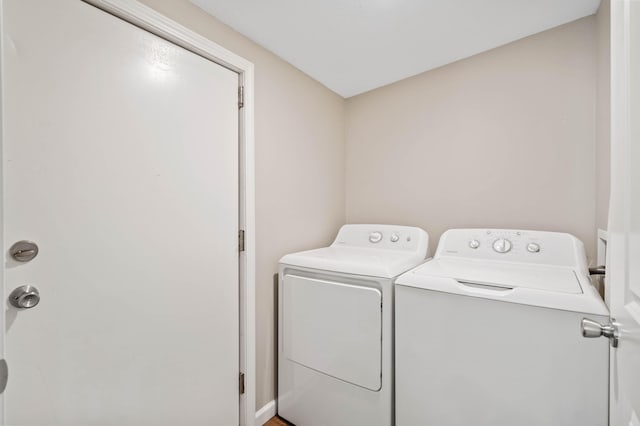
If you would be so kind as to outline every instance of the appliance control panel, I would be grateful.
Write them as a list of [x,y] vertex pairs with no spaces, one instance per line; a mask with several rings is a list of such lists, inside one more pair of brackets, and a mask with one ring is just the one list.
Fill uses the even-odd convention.
[[486,260],[493,260],[564,266],[575,266],[580,258],[584,256],[584,248],[582,242],[570,234],[554,232],[502,229],[453,229],[445,232],[440,239],[435,257],[453,257]]
[[347,224],[341,228],[332,246],[353,247],[364,247],[382,249],[409,251],[426,251],[428,244],[428,236],[426,232],[420,228],[416,227],[377,224]]

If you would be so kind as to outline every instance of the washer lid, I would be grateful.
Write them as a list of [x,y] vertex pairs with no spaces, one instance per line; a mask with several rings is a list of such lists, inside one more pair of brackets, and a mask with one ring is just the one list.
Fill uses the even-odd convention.
[[[586,276],[578,273],[569,267],[517,264],[510,262],[497,262],[460,259],[441,258],[432,260],[403,274],[396,279],[395,284],[427,290],[533,306],[600,315],[608,315],[608,309]],[[452,312],[456,311],[454,305]]]
[[334,246],[285,255],[279,262],[283,264],[343,273],[385,278],[393,278],[417,265],[424,260],[424,254],[408,251],[366,248]]
[[579,294],[583,292],[576,274],[572,268],[562,267],[533,265],[501,262],[481,261],[466,259],[458,259],[440,258],[415,269],[415,276],[439,276],[450,277],[462,283],[474,284],[507,288],[515,288],[520,287],[551,292]]

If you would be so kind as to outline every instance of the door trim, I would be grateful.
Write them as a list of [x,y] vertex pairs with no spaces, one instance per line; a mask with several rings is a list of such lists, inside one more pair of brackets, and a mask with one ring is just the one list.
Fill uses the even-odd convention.
[[[254,161],[254,64],[206,38],[173,21],[156,11],[134,0],[81,0],[87,3],[190,51],[238,73],[240,86],[244,86],[244,105],[239,111],[239,227],[245,231],[245,251],[239,253],[239,274],[240,328],[239,332],[240,346],[239,368],[248,380],[245,386],[245,393],[240,396],[240,426],[255,426],[255,256],[255,208]],[[3,106],[0,95],[0,117]],[[0,342],[0,347],[4,353],[4,342]],[[0,119],[0,138],[2,138],[1,123]],[[3,340],[4,333],[0,333],[0,339]],[[0,396],[0,403],[5,399]]]

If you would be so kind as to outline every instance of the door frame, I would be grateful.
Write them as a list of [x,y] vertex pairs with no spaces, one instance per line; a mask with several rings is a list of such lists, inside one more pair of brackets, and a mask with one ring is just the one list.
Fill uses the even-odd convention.
[[[239,74],[239,85],[243,87],[243,106],[239,110],[239,228],[244,230],[244,251],[239,252],[239,326],[239,373],[243,372],[245,379],[244,394],[239,394],[240,426],[254,426],[255,422],[255,232],[254,135],[254,65],[249,61],[233,53],[212,41],[171,20],[153,9],[134,0],[81,0],[87,3],[183,48],[233,71]],[[0,144],[4,142],[2,127],[2,96],[0,96]],[[4,359],[4,330],[0,334],[0,350]],[[1,289],[4,290],[4,266],[0,266]],[[0,0],[0,14],[4,9],[4,1]],[[0,395],[0,404],[4,405],[4,397]],[[3,206],[0,198],[0,220]],[[0,225],[0,238],[4,228]],[[0,37],[3,35],[0,21]],[[2,77],[0,65],[0,81]],[[4,419],[0,418],[0,422],[4,423]]]

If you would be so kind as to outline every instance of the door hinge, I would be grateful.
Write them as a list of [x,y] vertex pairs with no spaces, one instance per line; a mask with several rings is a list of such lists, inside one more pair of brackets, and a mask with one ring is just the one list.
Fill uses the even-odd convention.
[[240,395],[244,394],[245,392],[245,377],[244,373],[240,373],[239,376],[239,391]]
[[244,86],[239,86],[238,89],[238,108],[243,108],[244,106]]
[[239,230],[238,239],[238,244],[240,253],[241,252],[245,251],[245,231],[243,230]]

